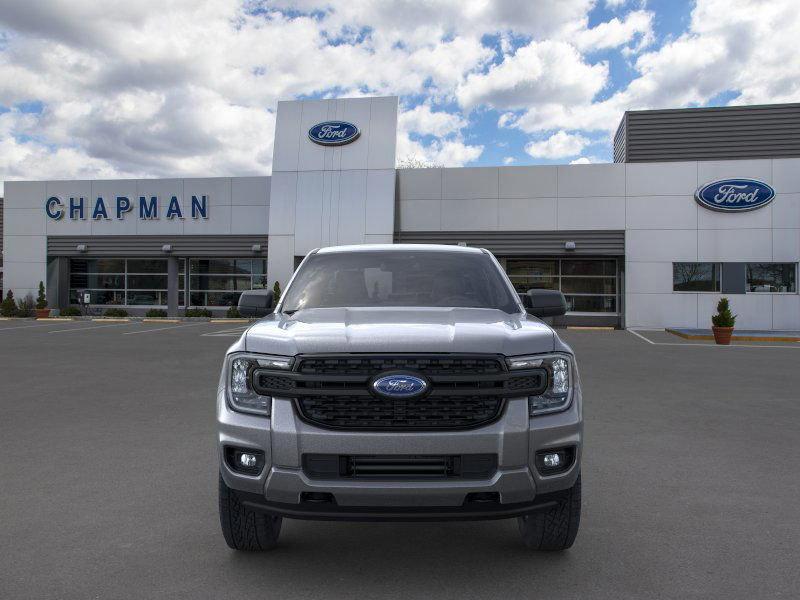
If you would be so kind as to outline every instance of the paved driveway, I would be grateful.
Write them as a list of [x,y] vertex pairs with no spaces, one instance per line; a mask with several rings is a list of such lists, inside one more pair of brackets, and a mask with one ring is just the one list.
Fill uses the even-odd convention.
[[583,521],[575,548],[561,555],[528,553],[519,541],[514,521],[430,524],[284,522],[281,548],[271,553],[250,555],[228,551],[217,523],[213,398],[223,351],[241,329],[226,324],[179,325],[16,322],[0,321],[0,482],[0,598],[454,598],[752,598],[797,597],[800,532],[800,346],[718,348],[642,331],[654,344],[627,332],[564,331],[578,353],[586,398],[586,440]]

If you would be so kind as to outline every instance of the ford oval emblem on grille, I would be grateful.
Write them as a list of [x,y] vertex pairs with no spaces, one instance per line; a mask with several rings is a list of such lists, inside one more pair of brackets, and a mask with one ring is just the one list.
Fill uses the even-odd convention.
[[381,396],[392,398],[409,398],[421,395],[428,389],[428,383],[424,379],[415,376],[403,374],[394,374],[381,377],[375,380],[372,384],[372,388],[374,392]]

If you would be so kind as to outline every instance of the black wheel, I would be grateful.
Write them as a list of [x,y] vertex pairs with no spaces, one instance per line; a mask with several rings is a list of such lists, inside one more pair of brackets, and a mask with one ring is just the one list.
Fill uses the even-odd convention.
[[219,480],[219,511],[221,528],[226,542],[229,547],[236,550],[251,551],[260,551],[272,549],[277,545],[282,523],[282,517],[255,511],[245,506],[241,501],[236,491],[227,486],[220,475]]
[[529,514],[518,518],[519,529],[524,543],[530,549],[550,551],[561,551],[570,548],[574,543],[580,523],[581,503],[581,480],[580,475],[573,487],[561,493],[557,505],[550,509]]

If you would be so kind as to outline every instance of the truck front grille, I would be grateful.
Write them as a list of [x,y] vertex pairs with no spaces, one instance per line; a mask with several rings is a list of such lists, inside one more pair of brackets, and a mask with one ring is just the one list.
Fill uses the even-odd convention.
[[[508,372],[503,356],[434,354],[422,355],[387,355],[366,354],[362,355],[299,355],[291,372],[257,369],[252,375],[253,388],[261,395],[294,398],[298,413],[307,422],[330,428],[386,430],[438,430],[471,428],[487,424],[498,418],[502,412],[506,398],[540,394],[547,388],[547,372],[543,369]],[[398,372],[425,377],[431,388],[423,395],[411,398],[389,398],[375,394],[370,389],[370,382],[377,376]]]
[[298,402],[301,413],[307,420],[329,427],[355,429],[359,428],[380,429],[409,429],[462,428],[473,427],[490,422],[497,417],[504,400],[499,397],[465,396],[432,396],[410,399],[390,399],[367,396],[329,396],[299,397]]

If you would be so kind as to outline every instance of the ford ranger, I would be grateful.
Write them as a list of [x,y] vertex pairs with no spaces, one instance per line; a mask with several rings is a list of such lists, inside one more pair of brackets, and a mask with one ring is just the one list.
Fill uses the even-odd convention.
[[312,251],[301,263],[275,307],[271,291],[255,290],[242,293],[238,310],[245,316],[260,317],[226,353],[217,394],[220,523],[227,545],[236,550],[266,550],[277,544],[283,518],[330,520],[453,520],[517,518],[523,542],[534,550],[567,550],[578,532],[581,504],[582,400],[578,370],[573,352],[541,318],[564,314],[567,305],[560,291],[534,289],[519,295],[492,254],[485,250],[467,247],[399,244],[331,247]]

